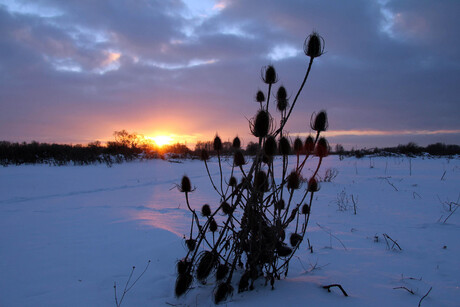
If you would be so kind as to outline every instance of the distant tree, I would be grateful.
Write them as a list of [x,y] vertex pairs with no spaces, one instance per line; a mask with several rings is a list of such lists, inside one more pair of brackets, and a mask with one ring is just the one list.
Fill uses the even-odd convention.
[[130,133],[125,130],[120,130],[122,131],[116,131],[114,132],[115,142],[122,146],[130,148],[136,148],[139,143],[140,143],[141,139],[141,138],[138,134],[134,133]]
[[168,153],[170,153],[184,155],[191,153],[191,151],[186,145],[178,143],[176,143],[176,144],[164,146],[163,152]]
[[203,141],[198,141],[195,146],[195,152],[202,152],[200,151],[205,150],[209,152],[213,147],[213,143],[210,141],[205,142]]
[[250,155],[254,155],[258,152],[259,146],[259,144],[251,141],[251,143],[250,141],[246,147],[246,154]]
[[336,144],[335,149],[335,153],[339,155],[343,155],[345,152],[345,151],[344,147],[340,144]]

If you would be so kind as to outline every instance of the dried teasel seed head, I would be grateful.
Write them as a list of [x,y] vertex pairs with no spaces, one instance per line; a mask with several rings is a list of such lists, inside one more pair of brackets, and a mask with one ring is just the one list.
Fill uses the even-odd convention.
[[277,146],[276,140],[275,137],[271,136],[268,136],[265,141],[264,148],[263,146],[264,152],[265,154],[270,157],[274,156],[276,154]]
[[255,176],[254,179],[254,186],[257,192],[264,192],[268,191],[268,179],[267,174],[263,171],[258,171]]
[[211,215],[211,210],[209,205],[208,204],[204,204],[201,209],[201,212],[202,216],[203,216],[207,217]]
[[288,106],[288,101],[287,94],[286,90],[284,86],[280,86],[278,89],[276,97],[277,99],[277,109],[280,111],[285,111]]
[[[327,130],[328,126],[328,122],[327,115],[326,111],[322,110],[317,114],[312,114],[312,118],[310,124],[311,128],[316,131],[318,132],[322,132]],[[313,121],[313,116],[315,116],[314,120]]]
[[310,213],[310,209],[309,205],[305,204],[302,206],[302,214],[303,214],[305,215]]
[[267,84],[273,84],[277,82],[278,80],[278,76],[275,69],[272,65],[268,65],[270,66],[263,67],[262,70],[261,75],[262,73],[262,80]]
[[303,147],[303,143],[301,139],[299,138],[301,137],[297,137],[294,142],[294,150],[297,155],[302,151]]
[[277,247],[276,249],[279,256],[281,257],[285,257],[289,256],[292,252],[292,249],[284,244],[285,243],[279,242],[278,241]]
[[271,125],[271,118],[270,114],[266,111],[262,109],[258,111],[258,112],[254,119],[250,122],[250,129],[253,135],[257,137],[265,137],[269,133]]
[[177,262],[177,271],[179,275],[181,275],[185,274],[190,271],[192,264],[191,262],[184,259]]
[[281,137],[279,141],[279,151],[281,155],[285,156],[290,154],[291,152],[291,146],[289,140],[285,137]]
[[290,243],[292,247],[296,247],[302,240],[302,236],[296,233],[292,233],[290,237]]
[[308,56],[312,58],[318,57],[322,55],[324,52],[324,48],[325,44],[324,39],[316,32],[311,33],[306,39],[304,43],[304,53]]
[[236,187],[237,185],[237,179],[233,176],[231,176],[229,180],[228,185],[232,187]]
[[319,191],[319,186],[317,180],[313,177],[309,180],[308,185],[308,191],[312,193]]
[[239,149],[241,146],[241,142],[238,136],[236,137],[235,137],[233,141],[232,146],[235,149]]
[[216,280],[219,281],[225,278],[226,277],[229,270],[229,266],[226,264],[219,264],[219,265],[216,271]]
[[313,137],[310,135],[306,138],[305,145],[305,149],[307,153],[308,154],[313,153],[314,149],[315,146]]
[[237,185],[237,179],[233,176],[231,176],[229,180],[228,185],[232,187],[236,187]]
[[214,219],[213,217],[212,220],[210,222],[209,226],[209,230],[212,232],[216,232],[218,227],[217,223]]
[[197,261],[196,274],[197,279],[201,282],[205,282],[210,273],[216,265],[217,263],[217,258],[215,253],[209,251],[205,251],[200,254],[200,255]]
[[193,279],[192,275],[190,273],[187,273],[183,274],[179,274],[179,275],[176,280],[175,291],[175,293],[176,297],[180,297],[181,295],[185,294],[190,287],[191,283],[192,283]]
[[323,137],[321,137],[316,144],[315,153],[318,157],[323,158],[327,156],[328,156],[330,149],[328,141]]
[[273,157],[269,156],[265,154],[263,154],[262,157],[262,162],[268,165],[269,164],[273,161]]
[[215,304],[218,304],[223,301],[227,299],[228,296],[232,294],[234,289],[233,288],[230,283],[226,282],[218,285],[214,293],[214,300]]
[[209,154],[207,150],[206,149],[202,149],[201,151],[200,158],[202,161],[205,161],[209,159]]
[[288,175],[287,182],[287,186],[288,190],[295,190],[300,188],[301,179],[298,173],[294,170]]
[[187,193],[192,191],[191,184],[189,177],[184,175],[182,178],[181,183],[181,185],[179,189],[182,192]]
[[233,209],[231,205],[224,201],[221,205],[222,212],[227,215],[231,214],[233,211]]
[[261,103],[265,101],[265,97],[264,93],[260,90],[259,90],[256,95],[256,99],[255,97],[256,102],[257,102]]
[[223,147],[222,144],[222,142],[219,136],[217,135],[216,135],[213,142],[213,149],[216,151],[221,151]]
[[188,239],[185,241],[187,246],[190,251],[193,251],[195,249],[196,245],[196,240],[192,239]]
[[245,159],[242,151],[240,150],[236,150],[234,154],[234,165],[238,167],[243,166],[245,163]]
[[287,92],[284,86],[280,86],[278,89],[277,94],[276,96],[277,100],[286,100],[287,98]]

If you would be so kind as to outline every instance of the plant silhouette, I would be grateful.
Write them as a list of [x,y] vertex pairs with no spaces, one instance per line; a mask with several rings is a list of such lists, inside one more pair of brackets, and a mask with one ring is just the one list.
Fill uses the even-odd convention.
[[[192,215],[190,235],[185,239],[188,252],[177,264],[176,296],[181,296],[189,290],[195,280],[203,284],[213,275],[216,281],[214,293],[214,302],[218,303],[225,300],[234,291],[233,280],[237,280],[238,292],[254,289],[254,282],[263,277],[273,288],[275,281],[287,275],[290,261],[304,239],[311,212],[314,195],[319,189],[318,182],[315,178],[323,160],[329,153],[329,146],[327,140],[319,135],[328,128],[327,114],[324,110],[312,115],[310,126],[317,133],[307,138],[305,142],[297,138],[292,152],[291,143],[284,130],[307,80],[315,58],[324,54],[324,41],[318,33],[314,32],[304,41],[304,51],[309,60],[304,78],[293,100],[289,102],[284,85],[279,87],[276,94],[276,104],[270,104],[272,89],[280,79],[272,64],[261,69],[261,77],[267,88],[267,95],[260,89],[254,97],[261,107],[249,123],[250,132],[259,140],[254,147],[255,155],[251,164],[247,163],[248,158],[243,155],[238,137],[233,142],[234,154],[230,180],[224,180],[221,163],[222,141],[216,134],[213,144],[213,149],[217,154],[219,169],[219,178],[212,178],[208,163],[209,155],[207,149],[202,150],[201,157],[204,162],[211,184],[220,198],[220,204],[213,210],[209,204],[202,205],[200,214],[191,206],[189,196],[193,191],[192,185],[188,177],[184,176],[178,189],[185,194],[186,204]],[[302,176],[307,160],[317,155],[316,164],[313,174],[309,179]],[[277,154],[281,155],[281,178],[275,178],[275,158]],[[281,119],[279,126],[275,127],[275,121],[270,111],[270,106],[280,113]],[[288,171],[289,160],[291,152],[295,153],[294,169]],[[223,221],[216,222],[217,214],[223,215]],[[237,173],[241,176],[240,181],[236,179]]]

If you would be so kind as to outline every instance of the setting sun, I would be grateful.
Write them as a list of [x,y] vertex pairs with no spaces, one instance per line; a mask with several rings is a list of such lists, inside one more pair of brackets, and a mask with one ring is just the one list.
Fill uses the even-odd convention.
[[149,137],[157,146],[161,147],[165,145],[168,145],[172,143],[173,139],[172,137],[163,135],[159,135],[161,136]]

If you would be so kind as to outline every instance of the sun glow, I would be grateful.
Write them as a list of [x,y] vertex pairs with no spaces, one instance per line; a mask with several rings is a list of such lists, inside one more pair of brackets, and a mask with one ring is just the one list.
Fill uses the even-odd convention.
[[157,146],[162,147],[166,145],[170,145],[173,141],[173,138],[170,136],[162,135],[158,135],[160,136],[148,137],[148,138],[154,142]]

